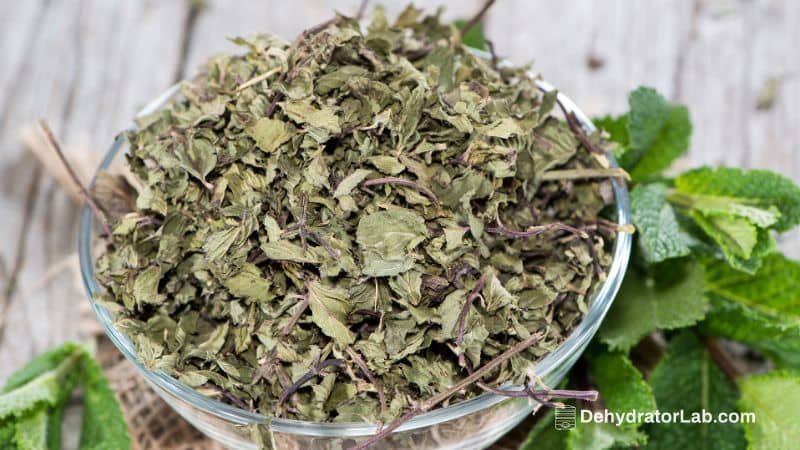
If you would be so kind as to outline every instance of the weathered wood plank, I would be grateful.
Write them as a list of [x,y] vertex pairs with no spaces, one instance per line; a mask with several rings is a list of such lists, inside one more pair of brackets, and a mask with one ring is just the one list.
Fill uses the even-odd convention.
[[[774,103],[771,108],[764,110],[751,109],[748,125],[749,150],[744,156],[744,165],[775,170],[800,183],[800,110],[795,103],[800,99],[800,50],[796,47],[800,40],[800,2],[794,1],[758,3],[754,15],[758,26],[752,36],[751,76],[746,87],[756,97],[770,78],[779,79],[779,85]],[[794,231],[778,238],[781,249],[793,258],[800,258],[800,231]],[[755,100],[749,106],[755,109]]]
[[[588,0],[557,2],[542,0],[508,0],[497,2],[488,14],[487,35],[494,43],[498,53],[517,63],[533,62],[532,68],[574,100],[588,114],[592,115],[621,112],[627,108],[627,93],[640,84],[652,85],[669,96],[673,94],[674,75],[677,69],[682,38],[688,31],[692,7],[690,2],[679,0],[662,0],[647,2],[620,0],[599,2]],[[601,67],[590,68],[589,59],[594,58]]]
[[[755,2],[705,1],[698,3],[695,32],[688,42],[684,66],[679,78],[678,100],[689,105],[695,127],[690,157],[692,164],[718,164],[774,170],[800,182],[800,130],[797,126],[800,115],[790,100],[800,98],[800,62],[795,44],[799,39],[800,7],[797,2],[764,0]],[[758,110],[756,106],[758,94],[772,77],[780,79],[780,88],[774,104],[769,110]],[[800,257],[800,233],[794,232],[781,237],[779,243],[782,251],[793,257]]]
[[[187,8],[183,0],[133,2],[96,0],[49,2],[46,8],[32,13],[23,7],[12,9],[9,5],[30,3],[35,7],[37,2],[3,2],[3,20],[11,24],[31,20],[28,16],[34,15],[35,29],[28,37],[31,42],[20,41],[23,32],[8,40],[3,29],[3,49],[9,41],[24,46],[22,59],[13,51],[0,53],[16,71],[3,87],[10,88],[2,105],[0,140],[3,156],[0,162],[0,233],[7,238],[0,246],[6,265],[12,265],[25,204],[25,192],[31,172],[39,165],[17,140],[19,127],[44,116],[61,138],[68,156],[78,160],[88,158],[99,159],[118,130],[127,125],[139,106],[174,82],[183,31],[182,25]],[[28,241],[15,295],[20,295],[9,314],[6,335],[0,342],[0,381],[36,353],[65,340],[79,337],[77,305],[85,299],[72,274],[61,274],[39,289],[33,289],[49,267],[75,251],[78,210],[52,180],[43,177],[35,200],[33,221],[23,232]]]

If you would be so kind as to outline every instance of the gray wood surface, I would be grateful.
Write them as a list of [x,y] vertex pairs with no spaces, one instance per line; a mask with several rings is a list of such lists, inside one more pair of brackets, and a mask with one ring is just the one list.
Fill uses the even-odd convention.
[[[360,1],[258,1],[208,0],[205,8],[197,9],[187,0],[4,0],[0,2],[0,237],[0,301],[7,290],[12,292],[6,330],[0,340],[0,382],[35,354],[65,340],[82,338],[80,304],[86,302],[74,269],[78,209],[64,190],[19,139],[21,130],[40,116],[47,119],[87,178],[92,167],[139,107],[180,78],[193,75],[196,66],[212,54],[234,48],[224,38],[267,30],[290,39],[304,28],[330,17],[331,11],[354,12]],[[533,61],[534,67],[591,115],[625,111],[627,92],[641,84],[652,85],[672,99],[689,105],[695,127],[690,154],[680,163],[683,167],[701,164],[721,164],[772,169],[800,181],[800,114],[793,103],[800,99],[800,2],[792,0],[577,0],[556,2],[543,0],[499,0],[485,19],[487,31],[499,54],[519,63]],[[446,18],[469,17],[482,4],[480,0],[447,2]],[[778,91],[772,108],[760,110],[755,107],[760,92],[769,79],[777,79]],[[800,258],[800,232],[780,237],[781,250]],[[391,15],[403,8],[405,1],[390,1],[387,8]],[[425,0],[416,4],[433,8],[438,2]]]

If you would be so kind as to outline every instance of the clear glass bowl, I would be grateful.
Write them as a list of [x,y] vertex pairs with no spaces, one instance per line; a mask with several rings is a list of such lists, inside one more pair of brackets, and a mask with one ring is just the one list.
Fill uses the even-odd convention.
[[[322,450],[347,448],[377,431],[378,425],[370,423],[325,423],[290,420],[253,413],[204,396],[165,373],[146,369],[138,360],[134,346],[129,338],[116,329],[110,312],[93,301],[93,294],[101,288],[95,281],[93,247],[93,215],[88,206],[82,211],[78,243],[83,281],[92,307],[109,338],[129,361],[136,367],[149,384],[167,403],[196,428],[231,449],[249,449],[266,448]],[[536,403],[523,398],[512,398],[486,393],[469,400],[422,414],[405,423],[387,438],[375,445],[375,449],[480,449],[488,446],[514,427],[538,407]],[[534,364],[532,370],[549,386],[556,386],[571,368],[596,333],[620,286],[629,260],[632,237],[626,233],[618,233],[614,243],[612,264],[605,283],[598,287],[590,300],[588,313],[567,339],[553,352]],[[612,182],[615,198],[618,224],[630,224],[628,192],[624,184],[614,178]],[[573,112],[586,131],[595,131],[594,126],[569,98],[559,92],[559,99],[567,111]],[[146,115],[165,105],[178,91],[178,86],[173,86],[143,109],[138,115]],[[124,153],[125,144],[123,136],[118,136],[100,166],[100,171],[108,168],[114,158]],[[539,89],[549,92],[554,87],[543,81],[538,81]]]

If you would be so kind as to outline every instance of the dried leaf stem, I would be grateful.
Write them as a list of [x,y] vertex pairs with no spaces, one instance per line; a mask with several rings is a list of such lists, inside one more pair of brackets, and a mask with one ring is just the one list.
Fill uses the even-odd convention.
[[300,318],[307,308],[309,303],[309,297],[307,292],[306,294],[302,295],[301,300],[298,304],[297,308],[291,317],[289,321],[283,328],[281,331],[283,336],[289,335],[295,325],[296,325]]
[[382,385],[372,373],[357,351],[350,346],[346,346],[346,350],[355,363],[364,374],[377,391],[382,411],[387,410],[387,404]]
[[587,401],[596,401],[599,394],[597,390],[589,390],[585,391],[579,390],[569,390],[542,388],[537,389],[531,380],[526,385],[524,389],[518,390],[506,390],[494,387],[481,382],[475,383],[482,389],[497,395],[518,398],[530,398],[538,402],[543,405],[552,407],[557,405],[550,400],[557,398],[564,399],[573,399]]
[[495,0],[487,0],[483,5],[479,11],[468,21],[465,24],[460,31],[462,38],[478,23],[480,22],[486,13],[491,7],[495,2]]
[[53,150],[57,155],[64,166],[73,182],[78,186],[85,200],[100,223],[104,234],[111,237],[112,232],[106,219],[105,215],[96,203],[88,189],[83,185],[67,160],[63,152],[61,147],[49,127],[44,120],[41,119],[37,122]]
[[237,92],[243,90],[260,82],[265,80],[276,73],[278,73],[281,69],[280,67],[276,67],[270,70],[252,78],[238,86],[236,89]]
[[365,15],[369,1],[370,0],[362,0],[362,1],[354,17],[357,20],[362,20]]
[[[305,30],[295,39],[292,45],[295,51],[299,50],[303,46],[300,44],[306,44],[309,38],[331,25],[338,23],[342,17],[337,16],[310,28]],[[277,82],[291,82],[297,74],[299,70],[310,58],[304,58],[299,61],[290,69],[280,75]],[[284,98],[284,94],[277,90],[273,95],[268,108],[265,114],[267,118],[271,117],[277,109],[277,104]]]
[[317,376],[321,375],[323,370],[329,367],[338,367],[342,364],[342,360],[334,358],[331,358],[324,361],[315,363],[309,370],[296,381],[293,383],[282,392],[277,402],[276,407],[280,407],[286,400],[308,381]]
[[[478,280],[476,284],[467,296],[458,317],[458,322],[456,344],[460,346],[463,343],[465,331],[466,319],[472,304],[479,294],[485,284],[486,278],[485,272]],[[459,359],[461,363],[463,356],[463,351],[459,355]]]
[[575,136],[586,149],[593,153],[600,154],[605,154],[605,151],[592,143],[579,123],[573,111],[568,111],[561,101],[557,97],[556,101],[563,113],[570,129]]
[[438,203],[438,199],[434,193],[428,188],[413,181],[401,178],[393,177],[385,177],[364,181],[362,184],[363,187],[376,186],[374,185],[391,184],[398,185],[412,188],[418,191],[430,199],[435,203]]
[[541,333],[534,333],[527,338],[519,342],[481,367],[476,370],[466,377],[460,380],[450,388],[435,395],[420,404],[405,414],[384,427],[374,435],[354,446],[351,450],[363,450],[378,442],[390,434],[395,430],[414,417],[428,411],[458,392],[477,382],[484,376],[491,372],[510,359],[528,348],[543,338]]
[[223,397],[230,402],[236,406],[244,410],[250,411],[252,410],[251,406],[247,404],[235,395],[223,388],[213,383],[209,382],[204,385],[216,391]]
[[575,169],[553,170],[547,171],[542,174],[542,181],[568,180],[585,179],[621,177],[629,181],[630,176],[624,169],[616,167],[610,167],[612,168],[596,169]]
[[532,226],[525,230],[517,230],[511,229],[502,224],[498,218],[496,227],[485,228],[487,233],[516,238],[522,238],[534,236],[550,231],[565,231],[573,234],[583,239],[588,238],[588,234],[584,231],[560,222],[555,222],[536,226]]

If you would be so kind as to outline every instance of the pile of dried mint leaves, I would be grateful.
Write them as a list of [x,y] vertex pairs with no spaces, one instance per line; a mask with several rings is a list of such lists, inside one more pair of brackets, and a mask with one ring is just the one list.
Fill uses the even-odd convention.
[[[603,281],[611,259],[608,250],[617,228],[600,215],[613,202],[608,165],[597,136],[585,136],[572,115],[566,121],[555,118],[556,93],[541,94],[525,67],[501,68],[463,46],[457,29],[410,6],[391,24],[378,7],[366,31],[354,19],[341,16],[305,32],[291,44],[270,35],[234,39],[247,53],[214,57],[166,108],[139,120],[139,129],[127,134],[136,188],[108,175],[100,176],[95,192],[112,232],[96,265],[97,278],[105,290],[96,299],[113,311],[118,329],[130,336],[147,368],[162,370],[200,391],[249,410],[301,420],[345,422],[390,421],[480,369],[486,370],[481,383],[463,386],[438,400],[450,404],[506,384],[524,384],[530,363],[554,350],[581,320],[593,289]],[[516,345],[516,352],[488,369],[486,363]]]

